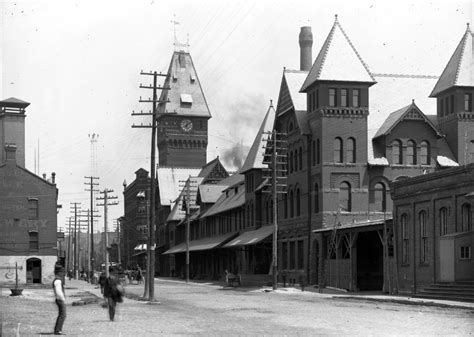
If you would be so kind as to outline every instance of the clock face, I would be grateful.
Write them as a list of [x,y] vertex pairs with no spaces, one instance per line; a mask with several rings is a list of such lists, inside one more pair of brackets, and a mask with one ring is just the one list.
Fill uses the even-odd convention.
[[183,131],[188,132],[190,132],[192,130],[193,126],[192,122],[190,120],[186,119],[185,119],[181,121],[180,125]]

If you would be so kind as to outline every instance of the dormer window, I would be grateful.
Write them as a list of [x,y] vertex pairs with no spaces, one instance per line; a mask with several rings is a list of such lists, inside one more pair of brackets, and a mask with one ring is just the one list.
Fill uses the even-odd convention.
[[336,89],[332,88],[330,88],[329,91],[329,106],[331,107],[335,107],[336,105]]
[[192,96],[189,94],[180,94],[181,105],[182,104],[187,104],[191,105],[193,102]]
[[472,110],[472,94],[470,93],[465,93],[464,96],[464,111],[467,112],[471,112]]

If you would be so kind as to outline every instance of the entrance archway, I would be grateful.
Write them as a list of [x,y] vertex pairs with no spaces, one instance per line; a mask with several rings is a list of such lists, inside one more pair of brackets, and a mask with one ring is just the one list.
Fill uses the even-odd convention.
[[369,232],[361,232],[358,234],[357,245],[357,286],[359,290],[382,290],[383,286],[383,247],[378,235],[377,231],[371,231]]
[[31,258],[26,261],[26,275],[27,283],[41,283],[42,268],[41,265],[41,259],[37,258]]

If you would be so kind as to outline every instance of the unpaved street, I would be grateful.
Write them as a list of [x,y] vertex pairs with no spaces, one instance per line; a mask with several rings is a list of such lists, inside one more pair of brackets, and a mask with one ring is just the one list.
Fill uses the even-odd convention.
[[[156,280],[155,292],[160,304],[151,305],[144,302],[127,299],[119,307],[116,323],[107,321],[106,310],[95,304],[80,306],[68,306],[68,315],[64,329],[68,336],[80,335],[99,336],[203,335],[222,336],[228,335],[267,336],[284,335],[291,336],[350,336],[405,336],[409,335],[424,336],[468,336],[474,334],[474,311],[470,309],[444,308],[428,306],[373,302],[359,300],[335,299],[330,296],[291,289],[279,292],[249,291],[249,289],[229,289],[211,284],[199,284],[168,280]],[[43,296],[33,297],[26,299],[2,296],[0,306],[3,316],[4,336],[14,335],[19,322],[21,336],[30,336],[51,333],[56,314],[56,308],[45,292]],[[133,285],[126,288],[128,293],[142,295],[142,286]],[[97,289],[89,286],[92,292],[98,293]]]

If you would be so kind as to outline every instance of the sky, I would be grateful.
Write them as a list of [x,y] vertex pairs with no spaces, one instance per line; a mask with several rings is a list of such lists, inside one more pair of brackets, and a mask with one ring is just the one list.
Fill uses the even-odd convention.
[[[136,170],[142,167],[149,171],[151,130],[132,128],[132,124],[148,123],[150,118],[131,116],[132,111],[150,111],[150,104],[138,103],[140,97],[149,98],[149,92],[139,88],[140,84],[150,84],[149,78],[139,75],[141,70],[167,71],[174,48],[175,35],[180,42],[189,41],[189,49],[212,116],[209,123],[208,162],[219,155],[228,170],[234,170],[246,155],[271,101],[276,107],[283,68],[299,69],[298,35],[301,26],[312,26],[314,61],[334,22],[335,15],[370,70],[375,73],[440,75],[473,17],[473,1],[407,1],[390,1],[362,0],[354,1],[276,0],[242,1],[204,0],[197,1],[171,0],[100,1],[92,0],[71,1],[67,0],[21,1],[0,0],[0,99],[15,97],[31,103],[26,112],[26,166],[30,171],[49,176],[55,171],[59,192],[58,203],[63,206],[58,215],[58,226],[63,229],[71,214],[71,202],[81,202],[83,210],[89,209],[90,201],[84,177],[92,174],[99,177],[99,189],[112,189],[119,203],[108,210],[108,227],[113,229],[114,220],[123,215],[123,182],[133,182]],[[95,144],[95,166],[92,165],[92,147],[89,137],[93,134],[99,135]],[[103,228],[103,216],[95,228]],[[232,157],[231,153],[239,153],[242,158]],[[39,168],[35,158],[39,153]]]

